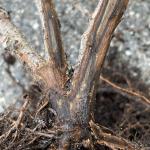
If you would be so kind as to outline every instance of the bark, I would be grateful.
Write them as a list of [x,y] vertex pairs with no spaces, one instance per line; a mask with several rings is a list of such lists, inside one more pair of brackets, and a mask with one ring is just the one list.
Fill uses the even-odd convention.
[[100,72],[103,65],[106,54],[114,31],[120,21],[128,3],[128,0],[100,0],[90,20],[89,26],[86,32],[83,34],[81,42],[81,51],[79,64],[75,71],[71,79],[71,84],[68,89],[65,86],[67,82],[68,78],[66,74],[66,69],[67,65],[62,42],[61,38],[59,22],[52,0],[42,0],[36,1],[40,11],[42,23],[44,31],[44,40],[45,48],[49,53],[49,60],[43,60],[28,44],[18,30],[10,21],[10,19],[6,12],[0,9],[0,35],[1,41],[6,43],[7,47],[11,48],[16,56],[19,58],[22,63],[26,63],[29,69],[33,72],[32,75],[37,76],[42,80],[45,85],[45,90],[49,95],[49,100],[52,108],[56,111],[58,119],[57,125],[58,125],[65,131],[61,138],[60,143],[59,149],[69,149],[69,141],[72,140],[75,142],[79,141],[90,135],[89,126],[89,122],[93,119],[92,116],[95,98],[96,84],[99,78]]
[[41,80],[44,84],[46,89],[50,89],[48,88],[54,89],[58,88],[59,89],[63,87],[66,80],[64,73],[59,69],[57,69],[56,63],[51,60],[47,61],[43,59],[40,55],[36,53],[36,50],[35,50],[29,45],[24,37],[18,29],[12,22],[11,24],[11,19],[9,15],[4,9],[0,9],[0,44],[2,44],[4,48],[9,49],[11,53],[15,55],[28,69],[32,74],[33,78],[36,80]]
[[67,65],[65,55],[62,41],[60,31],[60,27],[61,27],[57,14],[55,10],[55,7],[52,0],[36,0],[36,3],[39,10],[41,21],[43,29],[44,39],[45,50],[48,51],[49,55],[49,56],[51,60],[52,61],[56,63],[57,67],[62,68],[66,68]]
[[4,48],[8,48],[17,58],[33,72],[42,66],[45,65],[45,60],[40,57],[35,51],[26,41],[24,37],[20,32],[17,27],[12,24],[10,18],[9,14],[4,10],[5,9],[0,8],[0,44],[3,45]]

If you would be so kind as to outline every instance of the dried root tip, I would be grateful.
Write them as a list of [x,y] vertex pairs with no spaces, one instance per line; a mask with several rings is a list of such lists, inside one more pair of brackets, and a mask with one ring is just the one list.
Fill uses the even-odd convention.
[[114,150],[118,149],[125,150],[137,150],[139,149],[135,147],[137,146],[131,144],[131,143],[121,137],[117,136],[118,135],[113,134],[113,132],[108,129],[104,127],[104,128],[100,126],[99,126],[96,124],[91,120],[90,123],[89,122],[92,131],[92,135],[93,134],[95,139],[96,139],[98,144],[106,145],[107,146],[113,149]]

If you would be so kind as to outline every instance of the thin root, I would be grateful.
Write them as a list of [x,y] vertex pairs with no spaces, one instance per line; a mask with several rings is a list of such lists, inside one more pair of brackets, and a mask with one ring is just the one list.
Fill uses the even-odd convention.
[[97,141],[97,144],[105,145],[109,147],[114,150],[118,149],[129,150],[137,150],[135,145],[133,145],[129,142],[121,137],[118,136],[111,132],[113,131],[110,131],[109,133],[109,129],[108,129],[104,127],[104,128],[101,126],[99,126],[92,121],[90,121],[90,124],[89,122],[92,132],[92,133],[94,137]]
[[27,98],[20,111],[20,113],[18,117],[17,121],[10,120],[13,122],[11,126],[12,126],[8,131],[0,136],[0,139],[4,139],[1,141],[4,141],[15,131],[13,140],[11,141],[14,142],[18,135],[18,129],[20,125],[21,127],[21,122],[23,118],[23,116],[29,102],[29,99]]
[[109,80],[102,76],[100,76],[100,79],[108,84],[114,88],[120,91],[130,95],[133,96],[140,98],[140,100],[146,104],[146,105],[150,106],[150,99],[146,98],[143,94],[142,96],[139,92],[137,92],[127,89],[123,88],[117,85]]

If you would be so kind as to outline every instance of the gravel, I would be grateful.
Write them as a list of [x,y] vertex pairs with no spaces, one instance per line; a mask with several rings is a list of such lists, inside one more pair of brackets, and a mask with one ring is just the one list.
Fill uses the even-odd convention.
[[[149,51],[150,43],[150,5],[149,0],[131,0],[129,6],[122,22],[116,31],[116,35],[119,34],[124,41],[114,38],[111,44],[111,47],[117,47],[117,51],[118,55],[116,62],[123,63],[128,62],[128,69],[134,67],[138,68],[141,72],[141,78],[138,80],[143,80],[146,84],[150,84],[150,76],[149,78],[150,70],[150,49]],[[89,18],[91,13],[94,9],[98,1],[98,0],[60,0],[55,1],[59,17],[60,17],[62,33],[64,44],[68,58],[70,64],[74,66],[77,62],[79,53],[80,43],[81,36],[87,27]],[[12,20],[17,27],[24,33],[29,43],[43,56],[44,54],[43,41],[41,31],[41,25],[37,10],[34,1],[28,0],[0,0],[0,6],[5,8],[11,12]],[[4,61],[2,55],[4,51],[0,45],[0,81],[1,79],[0,88],[0,111],[2,111],[4,107],[8,106],[8,104],[12,104],[19,100],[22,93],[22,89],[14,83],[6,71],[7,65]],[[17,61],[14,66],[11,66],[12,73],[16,80],[20,82],[27,87],[30,83],[31,84],[29,75],[23,70],[22,65]],[[137,75],[134,71],[133,74]]]

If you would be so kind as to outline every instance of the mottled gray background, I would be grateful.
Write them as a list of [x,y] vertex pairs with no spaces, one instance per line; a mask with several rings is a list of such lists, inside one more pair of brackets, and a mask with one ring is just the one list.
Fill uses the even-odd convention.
[[[150,84],[150,76],[149,78],[150,70],[150,0],[130,0],[129,6],[122,22],[119,26],[116,32],[122,40],[118,40],[114,37],[112,44],[111,42],[111,47],[116,47],[118,55],[117,53],[116,63],[128,63],[128,69],[133,67],[137,67],[141,72],[141,76],[138,80],[143,80],[146,84]],[[77,63],[79,51],[80,43],[81,36],[86,29],[88,24],[88,20],[98,1],[99,0],[55,0],[57,9],[61,22],[62,28],[62,32],[64,44],[70,64],[74,65]],[[31,0],[0,0],[0,6],[5,8],[11,12],[12,20],[17,27],[24,33],[29,43],[31,43],[42,56],[44,53],[43,47],[43,43],[41,31],[41,27],[39,18],[35,3]],[[0,111],[4,107],[9,103],[13,104],[16,100],[20,99],[22,91],[20,87],[14,83],[5,70],[7,66],[3,59],[2,54],[4,51],[0,45]],[[22,68],[21,64],[17,62],[14,66],[11,67],[11,70],[14,77],[23,84],[26,85],[30,84],[28,74],[25,74],[25,72]],[[131,70],[133,75],[137,77],[137,73]]]

